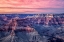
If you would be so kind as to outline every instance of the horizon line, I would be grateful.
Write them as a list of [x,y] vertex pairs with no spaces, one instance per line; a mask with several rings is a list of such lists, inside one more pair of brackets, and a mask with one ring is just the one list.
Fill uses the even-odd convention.
[[29,8],[17,7],[0,7],[1,8],[13,9],[64,9],[64,8]]

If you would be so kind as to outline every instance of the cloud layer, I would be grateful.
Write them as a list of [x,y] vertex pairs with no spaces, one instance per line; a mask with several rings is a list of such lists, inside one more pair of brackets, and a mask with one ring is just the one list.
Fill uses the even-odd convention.
[[[64,9],[64,0],[0,0],[0,12],[35,12],[36,11],[36,12],[44,12],[43,10],[37,9],[36,8],[59,8],[60,9],[60,8],[63,8]],[[60,10],[60,11],[64,11],[64,10]],[[31,8],[31,9],[28,9],[28,8]],[[3,7],[3,8],[2,8]],[[25,9],[26,8],[26,9]],[[19,11],[20,10],[20,11]],[[46,12],[46,11],[45,12]]]

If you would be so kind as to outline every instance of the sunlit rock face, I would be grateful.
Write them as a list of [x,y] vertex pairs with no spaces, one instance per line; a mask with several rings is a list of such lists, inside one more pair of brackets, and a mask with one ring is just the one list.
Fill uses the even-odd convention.
[[[6,33],[2,35],[6,35],[4,37],[0,38],[0,42],[47,42],[47,37],[43,36],[45,37],[41,37],[35,29],[31,32],[26,31],[22,32],[16,32],[12,31],[14,32],[10,31],[13,33],[8,32],[4,32]],[[26,29],[27,29],[27,28],[26,27]],[[7,39],[6,40],[6,38],[7,38]]]
[[[20,41],[25,42],[46,42],[50,41],[50,42],[54,41],[58,42],[58,38],[60,41],[60,42],[64,40],[64,22],[63,24],[64,20],[64,16],[63,18],[64,14],[60,16],[59,14],[51,14],[53,15],[44,14],[40,15],[42,14],[38,15],[36,15],[32,14],[34,15],[29,14],[21,15],[23,14],[18,14],[18,15],[17,17],[14,13],[13,15],[11,14],[7,15],[0,15],[0,42],[22,42]],[[28,17],[28,15],[29,15],[29,16]],[[22,16],[23,16],[23,17],[22,18]],[[42,22],[43,22],[43,23],[42,24]],[[47,23],[47,24],[46,25],[46,23]],[[61,25],[60,26],[60,24],[61,24]],[[6,40],[6,38],[7,38],[7,39]]]

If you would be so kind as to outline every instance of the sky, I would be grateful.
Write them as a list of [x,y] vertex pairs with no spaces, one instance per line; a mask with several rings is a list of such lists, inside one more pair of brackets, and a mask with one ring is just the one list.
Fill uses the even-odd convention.
[[0,13],[64,13],[64,0],[0,0]]

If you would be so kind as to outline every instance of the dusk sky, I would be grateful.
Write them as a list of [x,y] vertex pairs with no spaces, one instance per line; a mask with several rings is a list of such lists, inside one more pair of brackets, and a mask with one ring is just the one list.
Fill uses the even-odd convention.
[[64,13],[64,0],[0,0],[0,13]]

